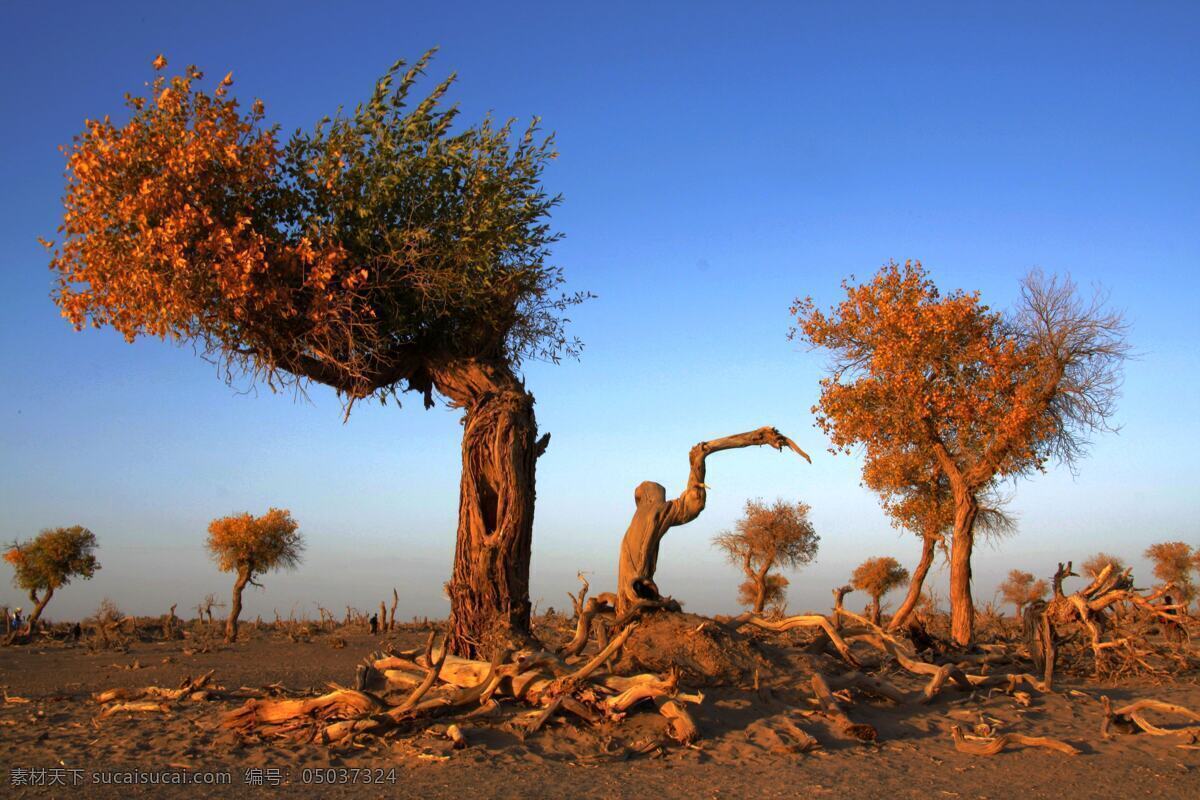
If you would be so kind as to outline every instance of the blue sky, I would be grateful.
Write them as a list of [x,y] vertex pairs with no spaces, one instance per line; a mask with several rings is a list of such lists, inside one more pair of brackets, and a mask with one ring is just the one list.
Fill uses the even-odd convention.
[[[1035,266],[1103,286],[1128,314],[1139,359],[1128,366],[1119,435],[1100,438],[1077,478],[1060,469],[1015,487],[1019,534],[977,553],[975,594],[983,601],[1012,566],[1048,577],[1057,562],[1107,549],[1133,560],[1150,542],[1178,538],[1200,546],[1197,269],[1200,258],[1200,7],[1190,3],[855,3],[459,3],[258,3],[9,5],[0,39],[4,123],[0,138],[0,534],[7,541],[49,526],[84,523],[100,537],[102,572],[56,597],[49,616],[88,614],[105,595],[132,613],[156,613],[229,588],[202,550],[205,525],[213,516],[280,505],[291,508],[310,541],[306,564],[247,594],[249,615],[371,605],[398,586],[402,615],[440,615],[454,545],[460,426],[446,409],[358,407],[345,425],[333,393],[314,387],[309,398],[232,391],[192,351],[146,340],[128,346],[112,331],[74,332],[49,301],[51,280],[37,235],[52,237],[61,212],[62,158],[58,151],[89,117],[120,113],[122,92],[140,89],[156,53],[220,76],[232,68],[238,97],[264,99],[270,117],[289,131],[366,97],[390,62],[441,46],[429,78],[459,72],[455,96],[468,118],[542,115],[562,151],[545,182],[566,197],[554,220],[566,236],[554,253],[574,287],[599,295],[571,315],[587,347],[580,362],[526,367],[541,424],[554,438],[539,468],[533,564],[533,599],[561,607],[582,568],[598,589],[611,585],[636,483],[648,478],[679,490],[693,442],[768,424],[779,426],[815,456],[813,465],[770,451],[741,451],[713,457],[709,510],[664,540],[659,586],[700,612],[732,611],[738,576],[708,544],[750,497],[804,499],[823,538],[818,562],[792,578],[791,608],[821,607],[862,557],[891,553],[910,566],[920,551],[916,538],[892,529],[860,482],[857,458],[831,455],[811,420],[823,358],[787,340],[789,302],[802,294],[832,304],[843,276],[868,275],[887,259],[921,258],[943,288],[978,289],[994,307],[1012,303],[1020,276]],[[21,601],[0,566],[0,603]]]

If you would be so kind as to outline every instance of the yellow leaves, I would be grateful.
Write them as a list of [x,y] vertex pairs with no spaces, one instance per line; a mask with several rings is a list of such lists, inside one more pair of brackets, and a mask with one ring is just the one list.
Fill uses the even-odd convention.
[[151,64],[156,71],[160,71],[167,66],[167,60],[164,55],[160,53]]
[[231,71],[224,76],[219,85],[226,87],[233,85],[233,72]]
[[230,572],[248,566],[254,573],[281,567],[291,567],[298,563],[304,544],[296,523],[287,509],[270,508],[266,514],[256,517],[247,512],[216,519],[209,524],[206,546],[222,570]]

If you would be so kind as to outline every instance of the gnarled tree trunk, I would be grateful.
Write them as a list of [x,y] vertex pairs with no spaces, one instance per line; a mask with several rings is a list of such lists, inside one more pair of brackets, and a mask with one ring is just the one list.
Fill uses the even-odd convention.
[[242,607],[242,594],[245,587],[250,580],[251,576],[250,570],[246,568],[239,568],[232,593],[230,612],[226,622],[225,641],[231,643],[236,641],[238,633],[238,621]]
[[654,579],[661,539],[670,528],[690,522],[702,512],[706,504],[706,456],[723,450],[765,445],[769,445],[779,450],[786,446],[811,462],[808,456],[793,442],[773,427],[767,426],[756,430],[696,444],[689,452],[690,471],[686,488],[678,498],[667,501],[664,486],[651,481],[640,483],[634,493],[636,510],[622,541],[618,569],[618,613],[622,614],[642,600],[656,600],[661,598]]
[[920,560],[913,572],[906,597],[890,621],[888,630],[897,630],[902,628],[907,622],[919,602],[923,587],[923,583],[933,562],[938,537],[926,535],[922,537],[922,552]]
[[951,636],[956,644],[966,646],[972,643],[974,629],[974,610],[971,592],[971,560],[975,520],[978,513],[978,502],[971,492],[955,490],[956,506],[953,535],[951,546],[950,592],[951,614]]
[[496,645],[522,642],[529,637],[530,603],[528,593],[531,544],[534,513],[536,462],[548,443],[548,435],[538,441],[533,397],[503,362],[468,361],[455,363],[434,372],[434,386],[456,406],[464,409],[459,517],[453,573],[447,588],[451,603],[449,651],[466,658],[490,658]]
[[36,630],[37,624],[47,604],[55,592],[53,587],[47,587],[39,600],[35,590],[31,590],[29,596],[34,605],[33,611],[28,619],[26,626],[26,630],[31,636]]

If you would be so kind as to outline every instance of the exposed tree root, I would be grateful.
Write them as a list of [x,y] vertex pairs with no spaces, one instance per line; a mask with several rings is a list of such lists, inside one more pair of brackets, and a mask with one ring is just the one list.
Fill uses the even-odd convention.
[[[441,716],[459,716],[464,718],[493,710],[505,699],[535,707],[520,732],[524,736],[536,734],[555,714],[567,714],[588,724],[621,719],[639,705],[651,702],[666,720],[669,736],[684,745],[699,737],[699,729],[684,704],[702,702],[703,695],[680,692],[677,674],[620,676],[601,669],[619,651],[637,627],[636,621],[623,629],[585,663],[569,664],[549,652],[500,650],[489,663],[447,655],[445,645],[434,649],[432,636],[419,657],[414,651],[371,659],[357,674],[359,689],[338,689],[320,697],[293,699],[253,699],[223,717],[222,727],[242,733],[330,743],[346,741],[363,734],[380,735]],[[466,745],[461,727],[451,724],[443,730],[458,748]],[[398,687],[405,690],[403,697],[392,698]]]

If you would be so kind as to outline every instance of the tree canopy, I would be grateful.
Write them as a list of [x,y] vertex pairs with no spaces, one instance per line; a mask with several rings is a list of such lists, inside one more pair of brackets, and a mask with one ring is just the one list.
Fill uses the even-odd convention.
[[1120,557],[1104,552],[1100,552],[1085,560],[1082,566],[1085,575],[1092,578],[1096,578],[1105,567],[1112,565],[1114,572],[1121,572],[1126,568],[1126,564]]
[[1154,543],[1146,549],[1144,555],[1154,563],[1153,573],[1161,582],[1174,584],[1177,592],[1185,602],[1190,602],[1196,594],[1191,572],[1198,563],[1194,560],[1196,555],[1187,543],[1179,541]]
[[784,576],[769,572],[775,568],[796,568],[810,563],[817,553],[820,539],[808,517],[811,507],[804,503],[790,503],[780,499],[769,506],[757,498],[746,502],[743,515],[736,523],[734,530],[721,533],[714,538],[714,544],[723,551],[730,562],[741,567],[748,579],[739,586],[738,600],[740,604],[752,606],[755,612],[761,612],[765,606],[783,602],[789,581]]
[[84,527],[76,525],[43,530],[34,539],[13,543],[4,554],[4,559],[14,567],[14,585],[29,592],[53,591],[70,583],[73,578],[90,579],[100,567],[94,552],[98,543],[93,532]]
[[725,553],[730,562],[756,570],[766,567],[796,568],[810,563],[817,553],[820,539],[808,517],[811,507],[803,502],[791,503],[780,499],[769,505],[758,499],[752,499],[745,503],[743,516],[736,521],[734,530],[721,533],[714,540],[714,544]]
[[1050,589],[1045,580],[1038,579],[1031,573],[1014,569],[1009,572],[1006,580],[998,587],[1005,601],[1014,605],[1019,615],[1022,608],[1030,603],[1044,598]]
[[562,272],[546,260],[557,237],[546,220],[559,199],[541,189],[542,168],[554,157],[552,137],[539,137],[536,121],[516,136],[511,122],[457,126],[458,108],[443,105],[453,74],[417,101],[410,96],[433,51],[410,67],[400,60],[379,80],[369,100],[282,141],[277,127],[267,126],[262,101],[255,100],[247,111],[229,94],[232,72],[206,92],[196,66],[170,78],[160,73],[149,85],[149,97],[126,95],[127,121],[91,120],[68,152],[64,219],[50,265],[59,277],[54,300],[76,328],[111,326],[130,340],[146,335],[192,344],[224,366],[227,379],[242,373],[277,386],[313,381],[332,386],[350,401],[374,395],[383,400],[408,390],[420,391],[429,406],[440,369],[471,358],[512,364],[530,356],[555,359],[577,346],[566,336],[562,311],[583,296],[561,294]]
[[1128,352],[1121,315],[1103,310],[1100,299],[1088,304],[1078,299],[1073,283],[1032,274],[1023,282],[1021,305],[1007,316],[983,304],[978,293],[941,293],[918,261],[885,265],[870,282],[843,285],[847,298],[828,313],[818,310],[811,298],[797,301],[792,308],[798,322],[793,334],[833,354],[831,374],[822,379],[820,403],[812,410],[837,451],[864,444],[869,456],[912,448],[922,460],[936,459],[938,469],[976,491],[998,477],[1013,477],[1040,470],[1054,457],[1073,465],[1086,448],[1086,433],[1106,428],[1121,380],[1120,364]]
[[227,572],[244,572],[253,575],[277,569],[292,569],[299,565],[305,545],[297,523],[286,509],[271,508],[266,514],[257,517],[247,512],[215,519],[209,524],[206,546],[219,568]]
[[864,561],[853,572],[851,582],[855,588],[868,594],[876,601],[894,589],[904,584],[909,578],[908,572],[894,557],[875,557]]

